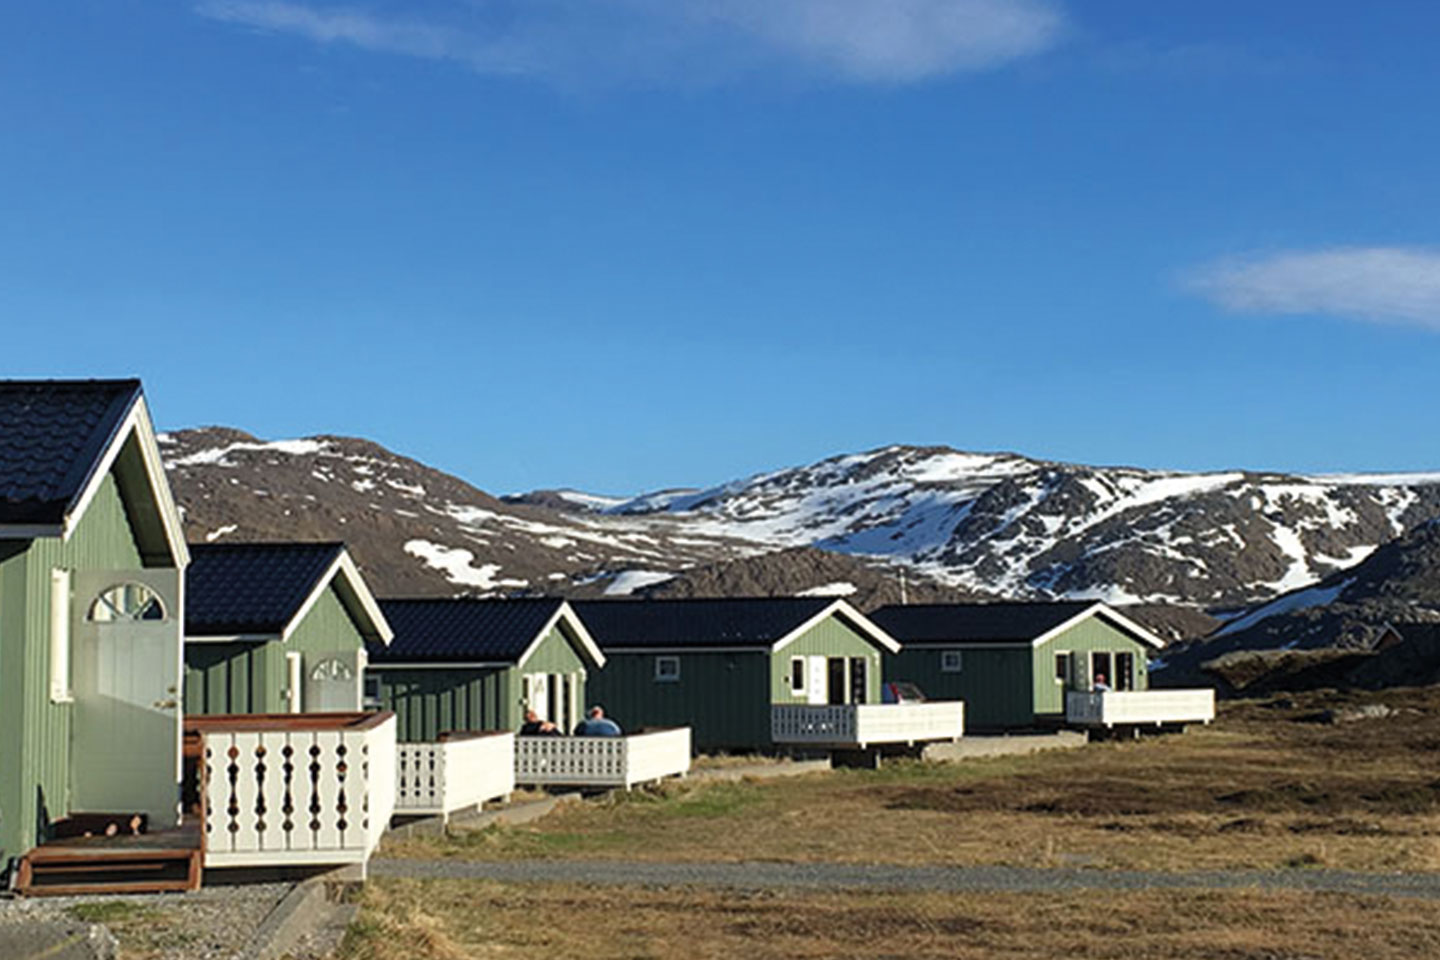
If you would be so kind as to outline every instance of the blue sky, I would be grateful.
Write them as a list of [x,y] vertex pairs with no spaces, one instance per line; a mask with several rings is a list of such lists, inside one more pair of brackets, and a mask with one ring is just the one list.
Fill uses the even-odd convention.
[[1435,469],[1440,408],[1440,205],[1429,104],[1440,86],[1434,3],[989,0],[201,0],[173,3],[59,0],[8,6],[0,20],[0,373],[11,376],[142,376],[162,429],[222,422],[272,439],[323,432],[366,436],[499,492],[562,485],[615,493],[710,482],[894,442],[929,443],[1096,463],[1310,471]]

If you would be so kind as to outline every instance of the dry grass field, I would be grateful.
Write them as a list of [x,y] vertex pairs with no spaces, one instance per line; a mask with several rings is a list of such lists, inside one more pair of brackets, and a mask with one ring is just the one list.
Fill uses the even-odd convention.
[[505,885],[479,880],[385,880],[367,885],[361,917],[342,947],[342,960],[459,960],[463,958],[582,957],[592,960],[617,958],[844,957],[905,958],[1092,958],[1098,960],[1303,960],[1362,957],[1375,960],[1440,956],[1440,916],[1426,904],[1388,898],[1309,894],[1237,892],[1161,892],[986,895],[775,893]]
[[[589,858],[625,860],[780,861],[962,865],[1079,866],[1175,870],[1320,866],[1361,871],[1428,871],[1440,868],[1440,696],[1430,691],[1393,691],[1385,694],[1300,696],[1287,700],[1227,705],[1215,726],[1179,735],[1091,745],[1077,750],[954,764],[900,763],[880,771],[840,771],[779,781],[724,783],[678,782],[661,789],[568,805],[531,826],[460,833],[447,839],[410,841],[389,849],[392,855],[486,859]],[[1338,723],[1320,722],[1318,710],[1378,702],[1397,712],[1387,717]]]

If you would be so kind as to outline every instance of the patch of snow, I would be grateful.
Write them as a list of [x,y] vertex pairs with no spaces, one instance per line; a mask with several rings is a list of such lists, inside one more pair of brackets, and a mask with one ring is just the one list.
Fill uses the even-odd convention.
[[497,577],[502,568],[499,564],[484,564],[474,567],[475,553],[465,548],[453,548],[421,539],[413,539],[404,544],[405,552],[421,559],[429,566],[443,572],[451,583],[487,590],[493,590],[506,587],[524,587],[528,585],[528,580],[505,579]]
[[847,581],[840,581],[825,584],[807,589],[796,594],[797,597],[844,597],[854,595],[858,589],[855,584]]
[[212,542],[239,529],[237,524],[229,524],[220,527],[206,534],[206,542]]
[[375,489],[376,485],[373,480],[365,479],[360,480],[351,481],[351,486],[356,492],[363,493],[368,492]]
[[555,495],[564,500],[586,509],[598,512],[604,512],[615,508],[632,501],[633,497],[618,497],[602,495],[567,489],[555,490]]
[[324,442],[311,439],[295,439],[270,442],[236,442],[223,447],[205,449],[168,462],[167,468],[201,465],[235,466],[226,459],[231,453],[243,451],[265,452],[274,452],[294,456],[318,454],[326,449],[328,445]]
[[1249,628],[1272,616],[1293,612],[1331,603],[1347,588],[1355,582],[1355,578],[1349,578],[1332,587],[1313,587],[1288,594],[1262,606],[1243,616],[1229,621],[1223,628],[1213,635],[1217,637],[1238,632]]
[[652,585],[665,582],[674,578],[676,574],[660,571],[630,570],[617,574],[603,593],[608,596],[621,596],[628,595],[641,588]]
[[1313,475],[1307,478],[1317,483],[1335,485],[1354,486],[1408,487],[1440,484],[1440,472],[1416,472],[1414,473],[1357,473],[1349,474]]

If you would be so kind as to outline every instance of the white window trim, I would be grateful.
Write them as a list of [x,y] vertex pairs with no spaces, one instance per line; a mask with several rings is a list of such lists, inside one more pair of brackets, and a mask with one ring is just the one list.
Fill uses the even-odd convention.
[[1063,678],[1055,675],[1055,660],[1062,656],[1067,657],[1066,668],[1067,674],[1074,674],[1074,654],[1068,650],[1056,650],[1053,654],[1051,662],[1051,672],[1053,681],[1057,684],[1064,685],[1070,680],[1068,676]]
[[[963,652],[960,650],[951,649],[940,651],[940,669],[942,673],[959,673],[963,672]],[[948,662],[953,657],[953,662]]]
[[303,702],[302,697],[303,685],[302,654],[297,651],[286,651],[285,656],[287,685],[284,692],[287,713],[297,714],[303,711]]
[[51,569],[50,618],[50,698],[52,703],[61,704],[74,702],[70,679],[71,617],[71,575],[69,569]]
[[[655,656],[654,665],[654,682],[679,682],[681,674],[680,657],[671,655]],[[662,664],[673,664],[673,672],[666,672],[662,670]]]
[[[806,681],[806,658],[802,656],[791,656],[789,663],[789,672],[787,680],[792,695],[801,697],[806,696],[808,689]],[[795,686],[795,665],[798,661],[800,665],[799,686]]]

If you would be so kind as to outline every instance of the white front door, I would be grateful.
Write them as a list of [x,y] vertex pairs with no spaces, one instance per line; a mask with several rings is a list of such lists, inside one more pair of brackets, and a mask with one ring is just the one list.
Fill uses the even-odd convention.
[[551,717],[549,709],[549,674],[538,673],[523,675],[523,693],[526,709],[534,711],[540,720],[554,722],[557,718]]
[[360,651],[349,650],[308,657],[304,675],[303,708],[305,712],[356,712],[360,710],[362,693]]
[[179,784],[181,777],[182,713],[180,703],[181,630],[180,573],[176,568],[114,571],[79,571],[73,577],[72,652],[73,725],[72,729],[70,810],[74,812],[145,813],[153,830],[174,827],[179,823]]
[[812,656],[807,657],[806,667],[807,703],[811,705],[823,705],[828,702],[827,689],[827,659],[824,655]]

